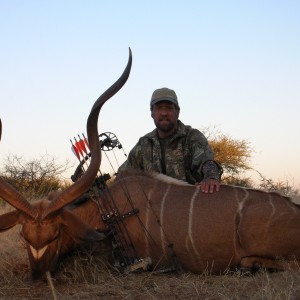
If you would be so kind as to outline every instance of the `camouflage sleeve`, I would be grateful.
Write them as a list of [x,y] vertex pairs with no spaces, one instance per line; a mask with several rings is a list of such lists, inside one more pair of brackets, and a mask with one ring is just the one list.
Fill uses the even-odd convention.
[[124,170],[132,168],[137,169],[143,169],[141,153],[141,146],[139,141],[132,149],[129,153],[129,154],[126,161],[119,167],[118,172]]
[[198,130],[194,129],[191,133],[189,142],[190,146],[191,158],[191,169],[193,174],[197,181],[201,181],[202,179],[213,178],[220,180],[221,174],[221,169],[222,169],[218,163],[214,161],[214,155],[212,150],[208,143],[206,137]]
[[210,178],[214,179],[221,180],[221,176],[223,172],[222,168],[220,165],[220,164],[213,160],[209,160],[205,162],[204,162],[201,169],[202,169],[203,177],[205,179]]

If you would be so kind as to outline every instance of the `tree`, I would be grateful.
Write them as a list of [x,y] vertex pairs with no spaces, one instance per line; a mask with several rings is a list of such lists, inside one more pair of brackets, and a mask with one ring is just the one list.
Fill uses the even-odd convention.
[[250,184],[249,179],[244,177],[243,174],[246,170],[250,170],[249,160],[251,156],[251,150],[248,143],[244,140],[237,140],[225,135],[221,135],[209,141],[211,147],[214,152],[216,160],[222,164],[223,170],[223,181],[231,184],[236,183],[242,183],[247,185]]
[[215,128],[214,129],[206,128],[201,130],[207,137],[209,143],[215,155],[215,160],[219,162],[223,166],[223,170],[222,183],[237,185],[241,186],[252,187],[253,185],[250,177],[245,177],[245,171],[252,169],[249,162],[250,161],[252,150],[250,143],[245,140],[241,140],[235,139],[227,135],[217,132]]
[[281,194],[289,197],[293,199],[293,201],[299,204],[300,204],[300,189],[292,185],[288,182],[280,181],[276,181],[276,183],[273,179],[269,179],[264,176],[259,172],[257,171],[260,177],[260,181],[259,186],[258,188],[268,192],[277,192]]
[[[222,182],[226,184],[230,184],[245,187],[254,187],[268,192],[275,191],[281,194],[291,197],[296,202],[300,204],[300,189],[289,184],[291,183],[279,181],[276,182],[272,179],[268,179],[258,171],[251,168],[250,163],[253,149],[248,141],[244,140],[239,140],[218,132],[215,128],[212,129],[208,127],[201,130],[207,137],[210,145],[215,155],[215,160],[221,164],[224,172],[222,178]],[[246,177],[245,174],[247,170],[252,170],[258,173],[260,177],[260,181],[255,184],[251,179],[251,177]]]
[[4,179],[7,182],[16,188],[20,193],[29,198],[42,197],[48,194],[49,192],[60,189],[64,189],[68,184],[65,180],[62,179],[62,175],[68,168],[68,162],[64,165],[59,165],[54,158],[47,155],[36,159],[26,161],[23,157],[14,155],[15,156],[8,156],[2,165],[1,175]]

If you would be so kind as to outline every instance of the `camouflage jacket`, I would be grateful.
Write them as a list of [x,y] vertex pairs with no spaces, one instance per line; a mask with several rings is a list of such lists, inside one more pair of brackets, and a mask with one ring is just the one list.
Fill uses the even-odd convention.
[[119,170],[123,170],[129,168],[134,168],[146,171],[155,171],[193,184],[200,181],[205,178],[214,178],[220,180],[221,172],[221,167],[215,162],[213,153],[205,137],[200,131],[178,121],[178,130],[174,135],[167,139],[162,140],[158,138],[156,129],[140,138],[138,142],[130,152],[127,159],[122,165]]

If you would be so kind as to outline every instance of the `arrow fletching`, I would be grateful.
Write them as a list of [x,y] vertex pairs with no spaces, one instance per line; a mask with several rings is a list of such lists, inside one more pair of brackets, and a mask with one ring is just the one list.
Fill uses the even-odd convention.
[[78,134],[79,139],[78,143],[79,143],[81,151],[85,153],[86,154],[88,154],[87,150],[85,146],[84,140],[81,139],[79,135]]
[[70,140],[71,144],[72,144],[71,149],[74,154],[78,159],[80,162],[80,157],[79,152],[75,145],[73,144],[72,140]]
[[83,139],[86,146],[88,150],[90,149],[89,144],[83,132],[82,134],[84,139]]

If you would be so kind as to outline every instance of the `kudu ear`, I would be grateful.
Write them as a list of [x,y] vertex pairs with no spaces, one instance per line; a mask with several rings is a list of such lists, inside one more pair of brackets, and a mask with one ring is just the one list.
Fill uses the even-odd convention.
[[63,210],[60,216],[61,216],[61,223],[65,226],[65,230],[70,236],[71,237],[76,240],[87,241],[98,241],[102,240],[106,238],[105,234],[97,231],[87,224],[85,223],[70,211],[66,210]]
[[15,210],[11,212],[10,212],[0,215],[0,232],[3,232],[10,229],[16,225],[22,223],[23,219],[23,214],[19,211]]

